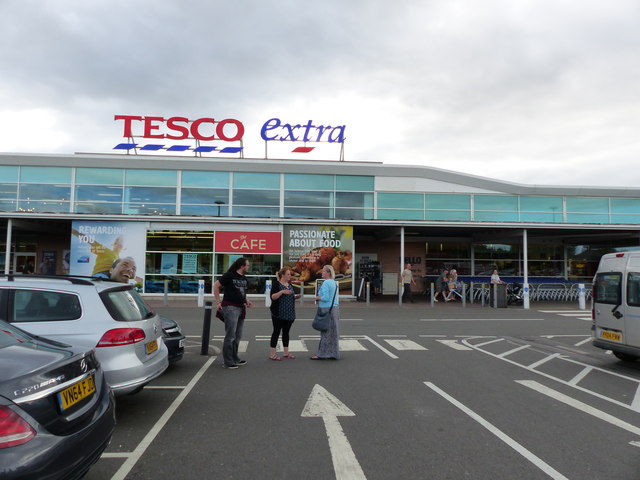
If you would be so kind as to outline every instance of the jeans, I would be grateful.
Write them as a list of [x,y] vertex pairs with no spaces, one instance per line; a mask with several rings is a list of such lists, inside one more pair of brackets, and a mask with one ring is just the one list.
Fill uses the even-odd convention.
[[241,360],[238,356],[238,347],[242,336],[244,321],[244,319],[240,320],[243,309],[241,307],[229,306],[222,307],[222,312],[225,322],[225,336],[222,349],[224,366],[232,366],[237,364]]

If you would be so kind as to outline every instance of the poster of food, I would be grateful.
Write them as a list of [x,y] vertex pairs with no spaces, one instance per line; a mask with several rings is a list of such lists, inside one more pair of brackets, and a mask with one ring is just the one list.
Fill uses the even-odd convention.
[[315,288],[315,280],[321,278],[321,269],[326,265],[330,265],[334,268],[341,291],[352,291],[353,235],[353,226],[301,226],[284,226],[283,233],[283,261],[285,265],[292,267],[294,274],[294,279],[309,286],[304,293],[312,293]]

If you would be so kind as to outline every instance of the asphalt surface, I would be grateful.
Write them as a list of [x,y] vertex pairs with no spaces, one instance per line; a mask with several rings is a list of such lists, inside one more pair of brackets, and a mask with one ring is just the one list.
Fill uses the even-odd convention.
[[221,369],[222,324],[213,316],[208,356],[200,355],[204,310],[191,301],[170,302],[168,306],[157,300],[152,302],[158,311],[178,321],[187,337],[186,357],[137,395],[117,399],[117,429],[107,452],[89,472],[86,479],[216,478],[223,479],[285,478],[450,479],[640,479],[640,362],[626,363],[590,345],[590,311],[577,311],[577,304],[552,303],[497,309],[475,305],[417,303],[399,307],[396,301],[341,304],[341,360],[310,361],[319,339],[311,327],[314,306],[299,307],[291,333],[293,360],[268,361],[271,319],[265,306],[249,309],[241,350],[248,364],[236,370]]

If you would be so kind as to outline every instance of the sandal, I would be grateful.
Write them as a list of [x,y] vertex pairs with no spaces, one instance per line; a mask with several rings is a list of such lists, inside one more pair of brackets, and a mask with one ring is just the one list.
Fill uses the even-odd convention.
[[316,355],[313,356],[309,358],[312,360],[322,360],[322,358]]
[[280,361],[282,360],[279,356],[275,355],[271,356],[268,357],[268,358],[273,361]]
[[283,355],[283,358],[291,359],[295,359],[296,357],[294,355],[290,354],[287,354]]

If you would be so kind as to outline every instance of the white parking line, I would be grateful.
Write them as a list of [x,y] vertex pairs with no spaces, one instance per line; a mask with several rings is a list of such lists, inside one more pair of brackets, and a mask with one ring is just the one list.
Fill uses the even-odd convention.
[[160,418],[149,431],[130,455],[126,457],[126,460],[114,475],[111,480],[124,480],[125,478],[153,441],[173,415],[184,400],[217,357],[215,356],[209,358]]
[[535,381],[529,380],[518,380],[515,382],[523,385],[556,400],[566,404],[595,417],[636,435],[640,435],[640,428],[639,428],[613,416],[557,391],[547,387]]
[[533,464],[549,476],[555,480],[569,480],[563,475],[527,449],[479,415],[445,392],[431,382],[424,382],[426,386],[430,388],[470,417]]
[[384,339],[388,344],[397,350],[402,351],[413,351],[428,350],[428,349],[417,343],[411,340],[398,340]]
[[420,319],[420,321],[425,322],[469,322],[492,321],[544,321],[544,319],[538,318],[493,318],[489,319],[485,318],[455,318],[451,319]]
[[516,352],[530,347],[530,345],[526,344],[528,345],[524,345],[502,353],[497,355],[498,358],[503,358]]
[[447,346],[456,350],[464,350],[468,351],[473,350],[473,349],[459,343],[458,344],[458,340],[438,340],[440,339],[436,340],[436,341]]

